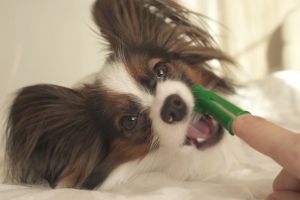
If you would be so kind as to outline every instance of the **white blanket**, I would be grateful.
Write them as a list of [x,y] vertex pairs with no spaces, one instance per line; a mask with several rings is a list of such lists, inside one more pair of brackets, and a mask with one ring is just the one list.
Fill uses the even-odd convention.
[[[223,166],[219,166],[221,174],[208,180],[190,182],[178,181],[159,173],[152,173],[142,174],[131,179],[129,182],[110,192],[77,190],[73,189],[59,189],[53,190],[48,188],[0,184],[0,200],[64,200],[68,199],[77,200],[83,200],[122,199],[120,200],[134,199],[181,200],[186,199],[191,200],[195,199],[212,200],[261,200],[265,198],[267,194],[271,192],[271,187],[272,181],[280,169],[272,160],[262,155],[251,149],[236,137],[227,136],[228,146],[232,151],[230,155],[223,155],[230,158],[229,162],[236,162],[230,169],[224,169]],[[276,123],[291,129],[300,130],[300,71],[287,71],[278,73],[239,89],[238,94],[231,99],[252,113],[265,117]]]

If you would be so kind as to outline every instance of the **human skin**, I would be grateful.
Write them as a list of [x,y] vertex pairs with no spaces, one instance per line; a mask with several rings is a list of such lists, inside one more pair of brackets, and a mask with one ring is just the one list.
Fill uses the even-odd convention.
[[232,129],[235,135],[239,137],[256,150],[270,157],[284,168],[275,179],[273,183],[273,193],[268,196],[267,200],[300,200],[300,134],[287,130],[270,122],[263,118],[247,114],[238,117],[234,120]]

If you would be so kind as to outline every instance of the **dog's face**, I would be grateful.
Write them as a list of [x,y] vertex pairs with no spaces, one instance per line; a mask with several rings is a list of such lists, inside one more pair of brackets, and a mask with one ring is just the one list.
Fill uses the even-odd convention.
[[27,183],[35,183],[45,178],[52,186],[82,187],[91,189],[102,183],[112,171],[122,164],[134,160],[139,160],[161,148],[170,149],[175,152],[184,146],[204,150],[215,144],[221,139],[223,130],[210,116],[202,116],[193,112],[195,102],[191,90],[192,85],[201,85],[210,89],[223,90],[231,89],[226,81],[213,73],[210,69],[208,61],[215,59],[229,61],[225,55],[214,47],[212,39],[206,31],[196,26],[187,19],[186,15],[188,11],[171,0],[162,1],[156,0],[97,0],[94,6],[93,15],[102,35],[107,40],[110,53],[106,63],[98,74],[95,82],[76,89],[71,89],[50,85],[40,85],[28,87],[20,91],[12,106],[8,126],[8,134],[7,151],[15,178]]
[[[209,116],[202,116],[193,112],[194,104],[194,99],[191,92],[191,87],[196,84],[207,85],[212,82],[205,82],[204,75],[202,71],[196,69],[180,60],[169,60],[168,57],[152,57],[149,55],[141,55],[128,52],[128,59],[123,59],[109,61],[100,72],[97,78],[97,84],[102,85],[97,90],[103,90],[107,93],[101,97],[105,99],[101,102],[103,115],[100,118],[108,122],[114,122],[110,126],[115,128],[117,135],[123,135],[128,144],[126,146],[134,148],[135,144],[147,146],[149,150],[161,147],[179,148],[184,145],[190,145],[194,146],[200,150],[215,143],[221,138],[222,130]],[[140,150],[133,150],[137,152]]]

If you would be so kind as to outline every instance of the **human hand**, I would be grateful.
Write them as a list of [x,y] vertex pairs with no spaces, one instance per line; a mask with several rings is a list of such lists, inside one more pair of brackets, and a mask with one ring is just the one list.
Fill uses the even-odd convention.
[[243,115],[236,118],[232,127],[234,134],[238,136],[256,150],[270,157],[283,167],[283,169],[276,178],[273,183],[273,193],[267,197],[267,200],[300,200],[300,135],[276,125],[262,118],[250,115]]

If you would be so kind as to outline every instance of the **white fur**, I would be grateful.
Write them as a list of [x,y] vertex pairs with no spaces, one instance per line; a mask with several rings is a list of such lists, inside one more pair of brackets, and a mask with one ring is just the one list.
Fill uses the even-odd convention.
[[99,73],[98,77],[103,85],[110,90],[119,94],[129,94],[135,96],[140,102],[143,106],[148,107],[151,105],[153,99],[152,95],[139,86],[137,83],[127,70],[123,63],[117,62],[116,62],[111,64],[106,64],[102,70]]
[[138,163],[140,162],[136,161],[132,161],[121,165],[121,167],[119,167],[113,171],[113,173],[109,175],[109,176],[100,187],[99,189],[102,190],[110,190],[123,183],[124,183],[130,179],[133,175],[137,173]]
[[225,138],[217,145],[203,151],[198,150],[192,146],[181,146],[176,149],[163,147],[149,154],[141,160],[133,161],[124,164],[115,169],[104,182],[100,189],[103,190],[113,190],[117,188],[122,184],[128,181],[135,176],[142,173],[154,171],[163,173],[173,178],[180,180],[212,180],[216,177],[220,177],[222,175],[227,174],[230,169],[234,166],[234,155],[230,157],[231,150],[227,145],[232,138],[227,138],[231,136],[225,135]]

